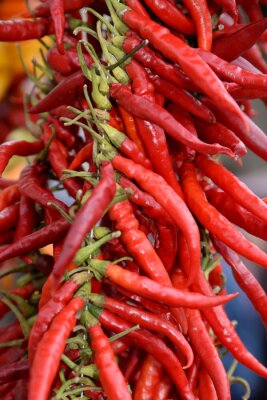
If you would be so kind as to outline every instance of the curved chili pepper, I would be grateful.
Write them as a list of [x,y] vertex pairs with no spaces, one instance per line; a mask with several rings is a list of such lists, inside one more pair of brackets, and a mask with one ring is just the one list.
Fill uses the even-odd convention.
[[228,248],[222,243],[214,238],[211,239],[216,249],[218,250],[232,270],[232,272],[237,283],[249,298],[253,305],[260,315],[265,325],[267,325],[267,298],[266,294],[264,290],[260,284],[254,276],[246,267],[240,259],[238,255],[233,251]]
[[224,60],[214,54],[209,52],[205,52],[201,50],[196,51],[204,61],[205,60],[216,73],[217,75],[223,79],[231,81],[248,88],[252,88],[264,90],[267,86],[267,76],[264,74],[258,74],[250,72]]
[[50,11],[51,15],[54,25],[56,39],[57,47],[60,53],[64,55],[64,46],[63,42],[64,38],[64,32],[65,18],[64,11],[65,13],[64,6],[64,0],[50,0]]
[[39,152],[43,149],[43,142],[41,141],[30,142],[22,140],[14,140],[16,141],[12,141],[4,143],[0,145],[0,174],[1,176],[10,159],[13,155],[23,156],[27,156],[38,153]]
[[[186,90],[193,91],[197,91],[197,86],[192,83],[189,78],[180,71],[177,66],[167,62],[163,59],[150,48],[147,46],[143,46],[141,49],[134,53],[133,57],[138,61],[145,67],[149,68],[156,72],[158,75],[177,86]],[[122,44],[123,50],[127,53],[133,50],[139,45],[141,44],[142,40],[138,34],[133,31],[129,31],[129,32]]]
[[[221,82],[212,71],[209,67],[194,51],[194,50],[177,37],[171,34],[167,28],[163,27],[155,22],[136,13],[134,11],[126,10],[122,16],[123,21],[133,29],[137,30],[144,39],[148,39],[154,47],[162,53],[166,57],[175,63],[178,63],[191,80],[199,87],[218,105],[223,104],[228,113],[242,125],[245,130],[247,130],[247,125],[239,108],[224,88]],[[210,85],[206,85],[206,81],[200,79],[204,74]]]
[[141,368],[139,377],[136,386],[135,385],[133,400],[140,400],[145,399],[150,400],[154,399],[153,395],[157,386],[162,378],[162,367],[161,363],[156,360],[152,355],[148,354],[145,358]]
[[[138,220],[134,217],[133,209],[129,201],[125,200],[116,204],[110,209],[109,214],[112,221],[115,221],[115,227],[122,232],[121,237],[122,242],[128,251],[134,258],[142,268],[152,279],[166,284],[170,284],[170,280],[168,274],[150,242],[141,230],[140,232]],[[145,253],[147,257],[143,257]]]
[[193,115],[205,121],[210,122],[214,122],[215,118],[211,111],[196,98],[187,91],[181,89],[177,87],[171,83],[155,74],[149,72],[148,74],[150,79],[153,83],[156,90],[160,93],[167,99],[180,106]]
[[54,203],[67,212],[67,206],[61,201],[57,199],[46,189],[42,188],[38,178],[38,173],[41,171],[37,165],[28,165],[22,170],[19,181],[19,189],[22,195],[28,196],[33,200],[40,204],[44,207],[55,209],[50,203]]
[[68,149],[72,149],[75,142],[75,139],[71,132],[65,127],[55,118],[50,115],[47,116],[47,121],[51,122],[53,125],[55,129],[56,133],[56,137],[64,143]]
[[242,129],[236,122],[225,113],[223,107],[215,107],[214,104],[210,100],[201,98],[202,100],[212,111],[215,115],[217,120],[228,128],[232,130],[242,141],[247,147],[260,157],[266,161],[267,161],[267,135],[249,118],[244,114],[245,119],[246,118],[249,128],[247,132]]
[[199,152],[210,154],[214,154],[223,153],[232,156],[232,151],[217,144],[210,145],[202,142],[173,118],[166,110],[144,97],[137,96],[131,93],[130,89],[123,85],[117,84],[112,84],[110,88],[110,95],[122,106],[133,115],[141,119],[144,119],[158,125],[176,140]]
[[89,298],[92,303],[99,307],[107,309],[113,313],[118,315],[126,320],[135,324],[138,324],[149,330],[162,333],[169,338],[169,340],[181,350],[185,356],[187,361],[185,366],[183,368],[188,368],[192,364],[194,356],[190,347],[188,343],[180,332],[170,323],[154,314],[149,313],[138,308],[127,305],[112,298],[94,294],[90,294]]
[[144,0],[145,3],[158,18],[167,26],[187,35],[193,35],[195,32],[195,28],[193,22],[187,17],[176,7],[166,0],[159,0],[155,1],[151,0]]
[[188,277],[190,283],[193,281],[198,269],[200,265],[200,256],[199,233],[198,228],[192,216],[184,202],[165,181],[162,177],[120,156],[116,156],[112,162],[115,168],[126,175],[127,177],[135,179],[140,186],[154,197],[170,216],[183,233],[190,249],[191,269]]
[[198,168],[205,173],[206,177],[207,176],[222,189],[235,201],[254,215],[261,219],[267,224],[267,205],[246,186],[244,182],[242,182],[223,166],[220,164],[204,156],[200,155],[196,157],[195,163]]
[[77,71],[65,78],[42,99],[35,105],[30,108],[29,111],[31,113],[41,113],[46,112],[65,104],[68,103],[68,105],[74,100],[76,99],[78,94],[82,92],[83,85],[85,84],[86,80],[84,76],[82,71]]
[[29,369],[28,362],[27,360],[21,360],[16,362],[8,364],[3,365],[0,369],[0,384],[4,384],[8,382],[15,381],[28,376]]
[[201,187],[197,180],[194,165],[189,163],[184,163],[181,170],[182,185],[187,202],[187,203],[192,211],[205,228],[217,238],[234,250],[249,259],[267,268],[267,255],[259,248],[244,237],[242,233],[235,228],[229,221],[212,206],[209,204]]
[[237,225],[251,234],[262,239],[267,241],[267,225],[261,219],[256,217],[251,213],[233,201],[231,197],[221,190],[214,188],[209,188],[205,193],[209,202],[225,216],[228,220]]
[[142,151],[144,154],[144,149],[141,141],[136,130],[135,122],[133,116],[129,113],[122,107],[119,106],[119,111],[122,118],[125,131],[128,137],[136,144],[140,151]]
[[218,304],[222,304],[236,297],[238,294],[233,294],[217,296],[206,298],[196,293],[186,292],[183,290],[178,290],[168,286],[163,285],[144,276],[141,276],[133,272],[124,269],[117,265],[95,260],[91,260],[92,266],[102,273],[101,274],[108,276],[112,281],[131,292],[155,301],[163,303],[167,305],[177,307],[175,306],[198,308],[212,307]]
[[78,278],[74,277],[66,282],[57,290],[52,298],[44,305],[39,305],[39,311],[33,325],[29,338],[28,346],[29,358],[29,362],[31,366],[39,343],[39,342],[49,328],[50,325],[53,319],[57,314],[63,310],[73,297],[74,292],[78,289],[80,282]]
[[35,204],[33,200],[26,196],[22,195],[20,200],[19,207],[19,217],[16,226],[16,228],[14,236],[14,241],[16,241],[27,235],[31,234],[33,230],[36,221],[35,210]]
[[139,1],[140,0],[126,0],[125,3],[126,5],[135,11],[139,13],[144,16],[148,17],[149,15],[143,6]]
[[[47,146],[49,142],[48,154],[48,158],[50,163],[58,178],[61,179],[63,173],[62,171],[68,168],[68,162],[63,153],[68,151],[63,144],[56,138],[51,139],[52,131],[46,123],[42,125],[43,130],[42,137]],[[77,191],[81,189],[81,185],[74,179],[67,179],[62,183],[72,197],[76,198]],[[55,202],[55,200],[52,201]]]
[[15,183],[11,185],[4,188],[0,193],[0,211],[1,211],[10,205],[14,204],[14,203],[20,199],[20,191],[17,183]]
[[[189,325],[188,326],[188,333],[195,353],[197,354],[212,378],[219,399],[230,399],[230,389],[228,379],[224,367],[208,333],[199,311],[191,309],[186,309],[185,312],[187,316]],[[172,275],[172,280],[174,287],[179,289],[181,285],[181,281],[185,280],[185,277],[179,273],[181,271],[175,271]],[[189,263],[189,253],[185,247],[180,249],[183,253],[179,263],[182,267],[186,271],[185,265]],[[210,362],[211,358],[213,362]]]
[[109,341],[98,322],[99,321],[90,321],[90,317],[88,312],[84,312],[83,316],[87,319],[86,324],[91,341],[91,346],[93,351],[94,361],[97,367],[100,381],[106,394],[110,400],[131,400],[132,398],[124,378],[121,371],[116,363],[113,350]]
[[0,252],[0,262],[7,260],[14,257],[25,255],[34,250],[36,250],[54,242],[62,238],[62,236],[66,233],[70,226],[70,223],[64,219],[60,218],[55,222],[36,231],[31,234],[24,237],[19,240],[18,241],[7,246],[2,250]]
[[[61,355],[63,354],[66,343],[65,343],[76,323],[76,314],[84,305],[84,300],[78,297],[72,299],[68,305],[55,317],[48,331],[44,335],[38,345],[32,365],[30,373],[29,390],[28,400],[33,400],[47,400],[52,384],[57,372],[60,363]],[[49,353],[47,350],[49,347]]]
[[4,20],[0,21],[0,41],[10,42],[14,42],[26,40],[37,39],[47,35],[53,33],[53,28],[51,24],[50,20],[42,18],[35,20]]
[[207,370],[202,367],[200,369],[198,373],[198,387],[199,399],[202,400],[216,400],[217,396],[212,380],[210,376],[207,372]]
[[[208,312],[203,312],[205,318],[213,330],[218,339],[233,355],[239,362],[256,373],[266,378],[267,374],[267,370],[246,348],[239,337],[234,327],[225,312],[223,308],[219,306],[214,309],[210,308]],[[202,272],[200,271],[196,281],[192,286],[196,290],[207,295],[213,293],[212,289],[204,277]]]
[[69,166],[68,169],[71,169],[75,170],[78,168],[86,161],[88,162],[91,159],[93,151],[93,141],[91,141],[83,146],[75,156],[73,160]]
[[208,124],[202,121],[195,119],[194,118],[194,122],[200,139],[208,143],[212,143],[217,142],[221,145],[230,148],[238,157],[242,157],[248,152],[243,142],[229,129],[220,123],[216,121],[216,122],[212,124]]
[[[173,381],[177,388],[182,400],[194,400],[195,398],[189,387],[187,379],[179,361],[174,354],[165,344],[161,339],[144,329],[140,329],[135,331],[128,333],[127,337],[140,347],[151,354],[162,364]],[[131,324],[105,310],[101,310],[94,311],[101,324],[115,332],[121,332],[127,329],[131,328]]]
[[212,52],[219,57],[228,61],[232,61],[241,55],[247,50],[251,48],[257,41],[258,39],[267,27],[267,18],[264,18],[259,21],[254,22],[246,25],[241,29],[218,39],[213,43]]
[[159,235],[159,245],[155,248],[164,265],[165,269],[169,272],[173,265],[176,256],[177,248],[177,230],[175,224],[160,204],[156,202],[154,198],[147,193],[140,190],[134,183],[130,181],[125,177],[121,176],[119,182],[122,187],[125,188],[131,189],[132,193],[130,198],[132,202],[142,207],[146,214],[151,218],[155,219]]
[[219,4],[224,7],[225,11],[228,11],[233,18],[235,23],[237,22],[238,15],[238,11],[237,7],[236,0],[216,0],[216,3]]
[[1,211],[0,212],[0,231],[1,233],[4,232],[14,226],[16,223],[19,211],[19,204],[16,203],[5,208]]
[[139,150],[138,146],[134,142],[121,132],[111,126],[105,124],[101,124],[101,126],[107,135],[112,144],[117,148],[125,155],[129,158],[133,160],[133,161],[142,165],[146,168],[151,169],[151,164],[150,160],[146,158],[143,152]]
[[116,189],[116,184],[114,178],[114,172],[111,163],[104,163],[102,167],[102,176],[98,185],[94,189],[91,195],[85,204],[81,208],[76,215],[76,217],[64,241],[62,251],[54,266],[53,270],[50,276],[51,282],[51,293],[58,287],[59,282],[67,267],[69,265],[77,251],[80,247],[85,236],[94,226],[102,216],[104,212],[114,197]]
[[198,47],[204,50],[210,51],[212,46],[212,21],[207,2],[206,0],[184,0],[184,3],[192,17],[195,23],[196,29],[197,31]]

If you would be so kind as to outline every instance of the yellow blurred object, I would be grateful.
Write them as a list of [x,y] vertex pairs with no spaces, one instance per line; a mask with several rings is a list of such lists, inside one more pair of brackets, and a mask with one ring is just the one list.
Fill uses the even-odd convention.
[[[0,42],[0,101],[4,98],[10,86],[15,78],[24,74],[24,71],[20,61],[16,42],[15,43]],[[33,54],[35,59],[40,60],[40,55],[38,50],[41,46],[37,40],[32,40],[28,41],[20,42],[23,58],[26,66],[31,73],[32,69],[32,64]]]
[[[19,57],[16,43],[0,42],[0,101],[4,98],[8,90],[14,79],[24,73]],[[0,20],[18,18],[23,12],[27,11],[25,0],[0,0]],[[29,41],[20,42],[20,43],[25,64],[30,71],[32,71],[32,63],[31,63],[33,56],[39,60],[39,54],[38,49],[40,45],[37,40],[31,40]],[[31,7],[33,7],[36,1],[31,1]]]

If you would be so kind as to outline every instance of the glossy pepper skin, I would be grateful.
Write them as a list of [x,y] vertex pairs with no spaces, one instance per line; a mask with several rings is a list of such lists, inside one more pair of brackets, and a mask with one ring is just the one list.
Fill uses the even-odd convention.
[[[84,300],[78,297],[72,299],[68,305],[54,318],[52,324],[39,343],[36,352],[32,365],[29,386],[29,400],[33,400],[37,398],[40,400],[46,400],[50,392],[50,389],[58,369],[61,355],[62,355],[66,344],[65,341],[69,336],[76,323],[76,314],[84,305]],[[50,348],[50,352],[46,352],[48,347]]]
[[88,332],[90,336],[92,349],[94,353],[94,361],[98,369],[99,377],[101,383],[107,395],[110,400],[131,400],[132,398],[129,391],[124,378],[115,360],[114,353],[108,339],[105,335],[101,327],[98,323],[96,323],[89,327],[88,328]]

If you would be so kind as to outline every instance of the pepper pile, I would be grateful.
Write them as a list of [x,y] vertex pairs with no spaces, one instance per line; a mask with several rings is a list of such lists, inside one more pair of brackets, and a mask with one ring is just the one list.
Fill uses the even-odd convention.
[[[262,267],[267,267],[267,254],[244,236],[239,227],[262,240],[267,240],[267,200],[259,198],[218,161],[222,153],[240,162],[248,149],[267,161],[267,136],[251,121],[254,113],[250,100],[258,98],[267,103],[267,67],[262,55],[266,48],[267,21],[262,10],[267,1],[225,0],[156,0],[127,0],[123,3],[116,0],[42,0],[24,16],[28,19],[0,21],[0,41],[40,40],[42,63],[34,61],[31,90],[24,98],[25,125],[32,134],[34,141],[18,140],[0,144],[0,171],[1,175],[14,154],[31,158],[16,182],[0,177],[0,261],[3,266],[0,279],[15,273],[16,285],[10,290],[1,289],[0,315],[14,318],[0,327],[0,399],[56,400],[60,399],[159,400],[230,400],[230,383],[243,383],[245,392],[243,399],[249,399],[249,387],[243,379],[234,376],[234,366],[227,374],[221,360],[225,351],[256,374],[267,379],[267,369],[246,349],[224,309],[224,304],[238,295],[226,293],[221,258],[229,265],[238,284],[248,297],[262,319],[267,325],[267,298],[263,288],[241,260],[240,255]],[[52,244],[52,255],[44,254],[43,247]]]

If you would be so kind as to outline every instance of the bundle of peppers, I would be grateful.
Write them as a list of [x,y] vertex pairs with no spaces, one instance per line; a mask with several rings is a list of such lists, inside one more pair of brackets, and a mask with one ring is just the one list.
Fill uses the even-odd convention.
[[[262,14],[267,1],[227,0],[124,0],[41,0],[17,19],[0,21],[0,41],[39,40],[42,63],[34,59],[33,76],[27,72],[31,87],[24,97],[25,125],[32,135],[32,141],[20,140],[3,142],[0,146],[0,172],[2,176],[12,156],[30,157],[18,180],[0,179],[0,279],[12,274],[14,283],[10,290],[1,289],[0,312],[3,322],[0,328],[0,399],[56,400],[60,399],[159,400],[226,400],[231,398],[230,385],[237,383],[244,385],[244,399],[250,398],[250,388],[242,378],[233,376],[237,361],[266,379],[267,369],[246,348],[224,310],[224,304],[239,294],[227,294],[223,268],[231,268],[234,277],[261,317],[263,324],[267,324],[267,298],[264,290],[242,260],[241,256],[263,267],[267,268],[267,254],[244,235],[243,231],[267,241],[267,200],[259,198],[242,182],[221,164],[220,155],[226,155],[240,163],[248,148],[262,159],[267,161],[267,136],[252,120],[254,113],[251,100],[258,99],[267,103],[267,66],[265,62],[267,20]],[[235,360],[229,371],[225,370],[221,360],[227,351]],[[43,248],[50,245],[51,254],[45,254]]]

